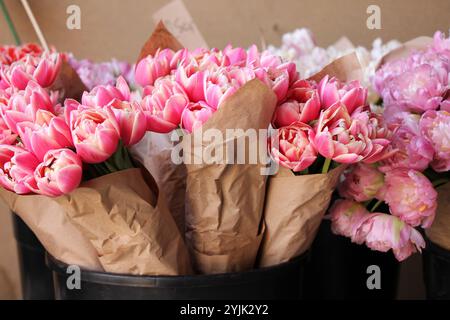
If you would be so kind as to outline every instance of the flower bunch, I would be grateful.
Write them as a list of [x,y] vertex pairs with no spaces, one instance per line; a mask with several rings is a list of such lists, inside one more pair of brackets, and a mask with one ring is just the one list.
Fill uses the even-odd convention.
[[[448,172],[450,168],[450,101],[448,96],[450,69],[450,39],[445,39],[442,33],[437,32],[432,43],[422,51],[415,51],[405,57],[387,63],[378,70],[374,78],[374,86],[378,91],[383,101],[384,111],[383,117],[392,133],[391,138],[392,155],[371,166],[361,164],[352,168],[345,174],[345,178],[338,188],[341,197],[345,198],[331,209],[332,228],[335,233],[350,237],[356,243],[365,243],[374,250],[386,251],[391,247],[398,260],[403,260],[412,253],[424,247],[424,240],[414,227],[429,228],[432,224],[437,210],[437,193],[434,187],[448,181]],[[376,229],[365,225],[374,219],[383,220]],[[354,219],[348,218],[353,215],[347,210],[351,207],[357,207],[359,212]],[[391,215],[374,212],[382,205]],[[347,232],[350,227],[353,232]]]
[[327,173],[331,163],[353,164],[358,162],[371,163],[379,161],[389,156],[390,131],[386,128],[380,117],[370,111],[367,104],[367,89],[361,86],[358,81],[344,83],[336,79],[325,76],[318,84],[313,81],[301,80],[296,81],[290,86],[284,102],[277,107],[273,120],[273,125],[277,130],[271,137],[269,143],[269,149],[273,159],[279,164],[292,170],[296,173],[318,173],[317,165],[322,165],[322,172]]
[[317,45],[314,35],[309,29],[301,28],[288,33],[284,34],[282,38],[282,42],[281,47],[269,46],[268,51],[273,54],[278,55],[287,60],[295,62],[302,77],[309,77],[316,73],[332,61],[340,57],[355,51],[360,61],[365,65],[363,85],[368,86],[375,72],[375,68],[379,60],[386,54],[401,45],[398,41],[392,40],[384,44],[379,38],[374,41],[370,50],[363,47],[358,47],[354,48],[350,42],[343,45],[337,43],[326,48],[321,47]]
[[55,52],[38,55],[29,54],[9,65],[1,64],[0,69],[2,87],[0,91],[0,155],[0,185],[19,194],[35,193],[50,196],[56,196],[67,193],[78,187],[83,178],[96,176],[133,166],[125,148],[138,142],[146,132],[146,118],[138,102],[130,102],[131,94],[127,82],[120,76],[115,85],[96,86],[90,91],[84,93],[80,103],[70,98],[60,103],[60,94],[49,89],[55,79],[64,58],[61,54]]
[[166,133],[180,127],[190,133],[204,123],[219,109],[223,101],[229,97],[248,81],[257,78],[269,86],[275,93],[280,104],[285,100],[290,85],[299,79],[294,64],[285,62],[280,58],[266,52],[260,53],[254,45],[248,50],[228,46],[223,50],[211,49],[213,50],[198,49],[191,52],[185,49],[175,52],[169,49],[160,50],[154,56],[150,55],[140,61],[136,66],[135,81],[143,87],[143,99],[141,104],[147,119],[148,130],[162,133]]
[[39,56],[43,53],[43,49],[39,45],[31,43],[18,46],[8,45],[0,46],[0,64],[5,65],[9,65],[16,61],[20,60],[29,55],[35,56]]

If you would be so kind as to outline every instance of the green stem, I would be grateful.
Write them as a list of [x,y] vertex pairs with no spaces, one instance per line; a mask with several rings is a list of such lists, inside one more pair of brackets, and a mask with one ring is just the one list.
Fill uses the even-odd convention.
[[450,181],[449,180],[444,178],[440,179],[439,179],[432,182],[433,187],[437,187],[446,183]]
[[378,200],[374,205],[370,211],[370,212],[374,212],[378,207],[379,205],[383,203],[383,200]]
[[21,43],[21,41],[13,23],[7,8],[3,0],[0,0],[0,7],[2,11],[9,28],[12,35],[16,43],[16,45],[20,45]]
[[322,168],[322,174],[326,174],[328,171],[332,160],[330,159],[332,158],[326,158]]

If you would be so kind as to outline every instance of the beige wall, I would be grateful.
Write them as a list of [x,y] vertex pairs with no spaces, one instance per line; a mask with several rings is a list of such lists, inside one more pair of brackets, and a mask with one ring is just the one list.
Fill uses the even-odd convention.
[[[210,46],[222,47],[228,43],[241,46],[247,46],[252,43],[260,43],[261,33],[268,43],[279,44],[281,34],[303,26],[311,28],[316,33],[319,44],[325,45],[333,42],[343,35],[347,35],[356,44],[369,45],[374,38],[380,36],[385,39],[396,38],[403,41],[421,35],[431,35],[437,28],[447,32],[449,25],[450,0],[260,0],[184,0],[187,7]],[[140,47],[151,32],[153,23],[152,14],[170,0],[28,0],[49,42],[55,44],[59,50],[73,51],[77,56],[99,59],[107,59],[113,56],[121,59],[134,60]],[[21,36],[26,41],[37,41],[18,0],[6,0]],[[68,30],[66,26],[66,7],[71,4],[80,5],[82,12],[82,30]],[[381,9],[382,29],[376,31],[367,29],[366,24],[367,15],[366,10],[369,4],[379,5]],[[0,42],[12,42],[4,21],[0,18]]]

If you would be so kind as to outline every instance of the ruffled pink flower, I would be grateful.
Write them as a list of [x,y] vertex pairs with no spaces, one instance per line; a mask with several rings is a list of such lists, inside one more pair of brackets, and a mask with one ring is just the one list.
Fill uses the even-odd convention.
[[211,118],[215,110],[203,102],[199,102],[197,103],[189,103],[184,110],[182,114],[181,121],[181,125],[183,129],[190,133],[196,129],[201,127],[205,122]]
[[76,110],[71,111],[70,116],[70,126],[73,142],[77,153],[84,163],[100,163],[106,160],[113,155],[117,148],[120,136],[117,122],[113,113],[110,108],[106,107],[102,109],[84,108],[81,107]]
[[360,202],[367,201],[373,199],[384,184],[384,175],[374,166],[361,163],[358,163],[349,170],[344,176],[345,178],[343,182],[339,184],[338,189],[339,193],[342,197]]
[[35,193],[41,194],[53,197],[69,193],[78,187],[81,181],[83,172],[82,167],[82,162],[80,158],[76,153],[69,149],[55,149],[47,152],[42,162],[37,167],[34,172],[34,180],[31,180],[30,187]]
[[401,169],[394,169],[386,173],[385,178],[385,184],[379,192],[378,198],[383,200],[390,206],[390,212],[413,227],[421,225],[424,229],[430,227],[434,219],[437,206],[437,193],[428,179],[421,173],[415,170]]
[[277,130],[276,134],[272,135],[269,141],[269,151],[273,159],[279,164],[296,172],[302,171],[308,168],[317,158],[317,152],[312,143],[310,142],[309,137],[312,131],[311,127],[303,123],[296,122],[286,127],[283,127]]
[[5,145],[0,145],[0,185],[9,190],[19,194],[26,194],[33,191],[27,186],[32,182],[34,170],[38,166],[39,162],[33,154],[17,146]]
[[9,100],[7,108],[1,108],[1,113],[3,120],[13,133],[18,133],[17,128],[17,124],[26,121],[34,122],[38,110],[45,110],[54,113],[56,105],[57,93],[53,92],[49,93],[32,80],[27,86],[25,90],[18,91],[11,96]]
[[288,94],[288,100],[277,107],[275,111],[272,123],[276,128],[287,126],[295,122],[300,122],[307,123],[318,119],[321,107],[318,93],[307,80],[297,80],[290,88]]
[[382,162],[381,171],[388,171],[397,168],[406,168],[421,171],[425,170],[433,159],[434,151],[432,144],[421,134],[419,127],[420,116],[412,113],[404,112],[396,113],[396,116],[390,119],[392,125],[397,128],[391,138],[391,146],[397,150],[393,155]]
[[151,94],[145,97],[141,102],[141,107],[143,110],[147,120],[147,130],[150,131],[162,133],[167,133],[175,129],[180,126],[182,113],[188,104],[189,100],[182,87],[170,78],[165,79],[163,78],[156,82]]
[[398,261],[403,261],[412,254],[417,251],[421,252],[421,249],[425,247],[425,242],[421,234],[415,229],[395,216],[381,213],[375,213],[370,215],[370,216],[359,229],[358,232],[361,238],[364,237],[366,245],[373,250],[384,252],[388,252],[391,248]]
[[47,111],[39,110],[37,116],[40,121],[35,123],[26,121],[27,122],[22,122],[17,125],[19,136],[26,149],[30,151],[41,161],[44,159],[44,155],[50,150],[68,147],[73,147],[73,144],[70,130],[68,125],[62,117],[57,117]]
[[322,108],[328,108],[337,103],[341,103],[346,107],[349,114],[352,114],[354,110],[360,107],[364,107],[367,103],[366,101],[368,92],[367,88],[362,87],[358,81],[352,81],[348,83],[343,83],[336,79],[325,76],[320,82],[318,86],[318,90],[322,106]]
[[95,108],[96,107],[101,107],[105,106],[115,99],[122,101],[130,101],[130,89],[126,81],[123,77],[119,77],[116,82],[116,86],[106,85],[101,85],[96,87],[89,92],[84,92],[82,98],[82,103],[83,105]]
[[450,112],[444,111],[428,111],[422,115],[420,122],[420,128],[422,133],[432,146],[435,152],[433,162],[432,160],[431,165],[436,172],[445,172],[450,170]]
[[115,99],[108,104],[115,116],[119,127],[120,135],[122,141],[125,146],[133,145],[139,142],[143,137],[147,129],[147,122],[146,117],[143,111],[137,102],[131,102],[122,101]]
[[0,145],[6,144],[4,145],[10,145],[14,144],[17,140],[18,135],[13,133],[9,128],[1,117],[0,118]]
[[341,199],[336,201],[335,201],[329,210],[329,216],[331,220],[331,229],[334,234],[351,238],[352,242],[361,244],[367,239],[358,232],[361,227],[371,216],[371,215],[363,205],[354,201]]
[[153,56],[150,55],[143,59],[137,64],[135,72],[135,79],[137,83],[144,87],[149,85],[153,85],[155,81],[159,78],[170,74],[171,70],[175,69],[176,65],[171,64],[172,60],[174,57],[174,52],[168,48],[163,50],[159,51]]

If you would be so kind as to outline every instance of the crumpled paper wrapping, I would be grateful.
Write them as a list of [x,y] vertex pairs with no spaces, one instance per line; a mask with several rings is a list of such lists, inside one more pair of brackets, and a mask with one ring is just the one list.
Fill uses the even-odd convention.
[[[281,167],[276,175],[269,177],[269,185],[266,196],[266,202],[264,210],[264,219],[266,227],[266,231],[259,254],[258,267],[270,266],[285,262],[303,253],[308,250],[317,233],[321,221],[329,205],[331,197],[345,166],[341,165],[326,174],[300,175],[296,176],[288,169]],[[342,81],[362,80],[364,76],[361,65],[356,53],[350,53],[332,62],[309,79],[319,82],[326,75],[337,78]]]
[[73,69],[67,61],[62,61],[61,69],[55,81],[49,89],[55,91],[59,91],[61,100],[62,101],[67,98],[71,98],[80,101],[83,93],[87,89],[75,70]]
[[326,174],[315,174],[295,176],[291,170],[281,167],[277,174],[269,178],[269,182],[264,212],[266,231],[261,246],[259,258],[259,267],[265,267],[280,264],[300,255],[309,249],[314,239],[324,215],[329,205],[332,194],[339,180],[339,178],[345,167],[341,165]]
[[151,190],[139,169],[131,169],[107,175],[85,182],[70,194],[54,198],[38,195],[20,195],[1,189],[0,194],[14,212],[18,214],[33,231],[49,253],[57,259],[68,264],[77,264],[86,269],[103,270],[108,272],[141,275],[170,275],[191,274],[191,268],[188,252],[172,217],[166,208],[163,197],[159,196],[156,203],[151,203],[151,199],[155,199],[155,191]]
[[139,162],[151,173],[159,187],[160,191],[164,196],[167,202],[168,208],[174,219],[184,239],[185,225],[185,203],[186,181],[186,167],[182,164],[175,164],[171,158],[172,151],[176,144],[170,138],[170,134],[164,134],[152,132],[147,132],[143,139],[138,143],[130,148],[130,152],[133,158]]
[[[196,272],[209,274],[214,273],[239,272],[253,268],[263,232],[262,215],[266,186],[266,176],[261,174],[261,170],[265,165],[259,161],[255,164],[208,164],[199,159],[194,148],[189,148],[189,144],[198,139],[202,142],[203,148],[219,146],[226,155],[238,140],[246,139],[243,134],[221,144],[216,142],[205,142],[200,135],[210,129],[220,130],[224,138],[226,129],[243,129],[244,133],[248,129],[268,129],[276,104],[276,98],[273,92],[264,84],[258,80],[252,80],[246,84],[222,104],[217,112],[199,129],[195,130],[191,135],[185,136],[182,142],[184,155],[192,159],[191,163],[186,163],[187,172],[186,195],[186,241],[190,249]],[[248,155],[249,143],[244,146]],[[196,156],[200,163],[195,165]]]
[[426,230],[426,234],[430,240],[434,243],[447,250],[450,250],[450,183],[447,183],[437,188],[438,194],[438,205],[434,222],[430,228]]

